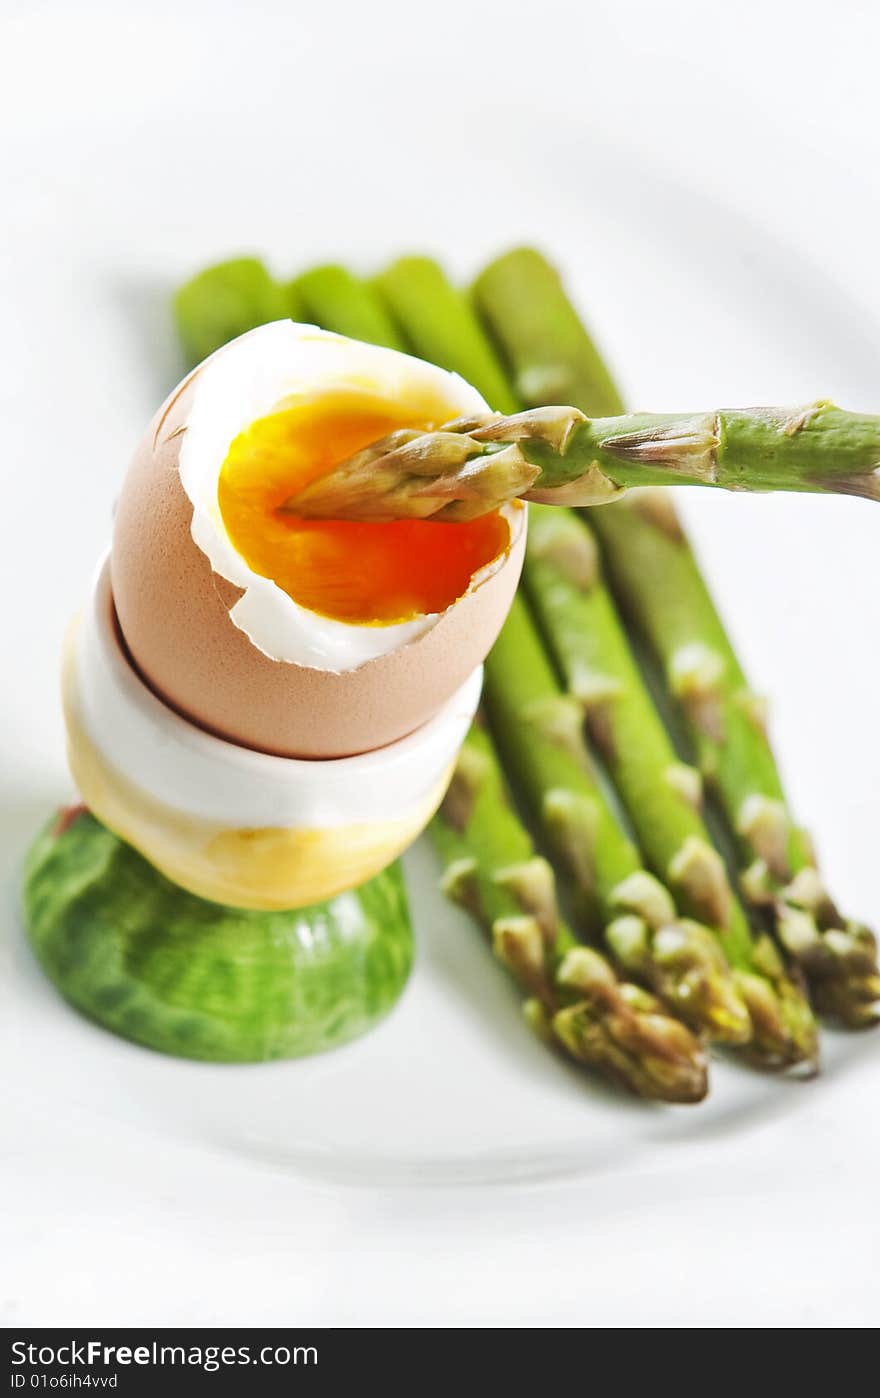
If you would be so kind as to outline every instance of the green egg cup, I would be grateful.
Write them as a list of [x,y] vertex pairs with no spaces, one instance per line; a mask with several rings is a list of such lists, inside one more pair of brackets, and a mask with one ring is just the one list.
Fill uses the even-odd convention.
[[259,1062],[317,1054],[357,1038],[383,1019],[400,997],[413,963],[413,937],[402,870],[398,861],[359,887],[323,902],[295,910],[253,911],[219,905],[182,890],[81,807],[53,818],[38,835],[26,859],[23,893],[26,925],[31,945],[47,976],[73,1006],[104,1028],[144,1046],[179,1057],[215,1062]]

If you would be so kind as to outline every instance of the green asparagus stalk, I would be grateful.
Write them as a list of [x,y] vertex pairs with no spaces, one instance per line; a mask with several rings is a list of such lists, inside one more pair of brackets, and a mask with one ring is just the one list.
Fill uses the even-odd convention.
[[[618,709],[630,699],[629,719],[620,735],[620,759],[611,770],[618,779],[623,771],[628,779],[619,789],[658,878],[641,869],[624,872],[618,831],[606,807],[603,812],[598,783],[586,775],[587,759],[582,737],[583,695],[563,694],[521,597],[517,599],[486,664],[485,703],[505,766],[542,829],[551,853],[571,875],[581,900],[594,899],[605,918],[609,941],[621,956],[630,937],[641,950],[647,938],[653,901],[659,889],[663,905],[654,918],[661,932],[670,925],[703,939],[707,921],[718,939],[717,967],[732,967],[736,986],[753,1023],[748,1055],[765,1066],[814,1065],[817,1049],[815,1026],[806,1000],[785,972],[781,959],[769,938],[753,939],[746,918],[729,887],[723,864],[690,800],[690,775],[678,764],[651,705],[620,691],[613,696]],[[623,924],[607,921],[629,901],[633,914]],[[612,611],[607,623],[612,640],[621,637]],[[671,889],[690,917],[677,919]],[[600,685],[616,681],[596,672],[594,677]],[[579,566],[572,550],[566,567]],[[591,691],[590,706],[594,715],[597,691]],[[606,715],[613,708],[605,691]],[[649,726],[641,733],[639,718]]]
[[[547,809],[557,812],[561,822],[576,821],[586,812],[595,812],[602,831],[601,848],[604,876],[601,901],[594,894],[587,864],[580,856],[575,838],[565,841],[565,855],[583,895],[581,912],[624,973],[642,980],[696,1030],[716,1040],[738,1043],[750,1038],[749,1015],[710,933],[695,922],[679,918],[667,891],[643,868],[635,848],[622,831],[587,765],[574,777],[574,790],[550,790]],[[449,369],[495,362],[493,352],[481,332],[467,301],[452,287],[438,267],[429,277],[425,260],[408,259],[388,270],[376,284],[393,294],[399,272],[405,279],[408,296],[392,296],[399,315],[405,307],[407,318],[400,331],[417,352],[425,353],[429,346]],[[553,728],[568,725],[572,741],[580,752],[581,715],[559,694],[547,707],[543,718]],[[421,271],[418,286],[425,294],[424,305],[415,296],[410,274],[414,261]],[[496,369],[496,391],[512,394]],[[359,294],[357,283],[348,287],[352,299]],[[421,339],[423,326],[430,327],[428,341]],[[336,329],[338,323],[324,321],[325,328]]]
[[813,1061],[817,1050],[815,1026],[806,998],[787,973],[769,936],[753,936],[745,911],[730,885],[723,859],[714,848],[700,812],[701,788],[698,771],[680,762],[636,664],[609,593],[602,583],[597,546],[586,523],[569,514],[536,507],[532,513],[525,575],[527,592],[568,691],[582,706],[593,742],[602,756],[631,819],[640,845],[683,909],[715,929],[754,1020],[756,1049],[761,1055],[782,1064]]
[[291,498],[286,507],[303,517],[379,520],[426,518],[455,522],[488,512],[515,498],[582,507],[608,503],[633,486],[688,484],[756,492],[797,491],[850,494],[880,501],[880,417],[842,411],[826,400],[795,407],[767,407],[670,414],[637,414],[591,419],[571,406],[545,406],[510,416],[475,415],[424,433],[393,434],[369,445]]
[[534,406],[561,401],[590,405],[582,410],[605,416],[620,415],[626,410],[611,375],[567,297],[557,272],[537,250],[519,247],[493,261],[478,275],[472,290],[474,304],[500,352],[520,406]]
[[[467,297],[452,288],[443,271],[432,259],[410,255],[398,259],[376,277],[373,284],[399,326],[419,325],[418,355],[422,358],[459,375],[477,387],[494,410],[507,414],[516,413],[520,406],[510,393],[504,372],[492,348],[483,337],[474,337],[471,330],[473,315]],[[430,309],[438,305],[442,314],[436,325]]]
[[[763,706],[752,692],[666,492],[636,492],[613,508],[590,512],[589,523],[601,539],[607,571],[620,604],[658,659],[702,772],[735,835],[745,898],[769,913],[780,941],[806,974],[817,1009],[855,1027],[875,1021],[880,990],[874,938],[864,926],[840,916],[818,872],[811,842],[792,816],[765,727]],[[535,405],[562,395],[586,411],[614,414],[624,411],[618,391],[570,302],[554,269],[536,252],[521,248],[495,261],[478,279],[474,295],[508,360],[513,380],[524,402]]]
[[303,311],[303,318],[324,327],[333,326],[335,332],[352,338],[399,350],[405,349],[401,339],[380,297],[345,268],[337,265],[325,265],[308,270],[289,284],[298,298]]
[[751,690],[675,515],[654,492],[633,496],[632,505],[611,511],[602,529],[611,577],[625,611],[651,648],[682,717],[702,773],[720,801],[735,838],[743,894],[754,907],[769,912],[780,941],[805,972],[817,1010],[856,1028],[876,1022],[880,1006],[880,979],[875,938],[864,925],[840,915],[818,871],[810,839],[791,814],[767,734],[765,705]]
[[707,1090],[707,1064],[699,1043],[684,1025],[666,1015],[660,1002],[640,987],[620,981],[608,961],[595,950],[579,944],[559,914],[551,865],[539,856],[509,802],[501,770],[488,735],[475,724],[463,746],[447,796],[430,830],[445,864],[443,889],[488,931],[495,954],[529,995],[524,1010],[533,1029],[576,1061],[597,1070],[642,1097],[674,1102],[701,1101]]
[[197,364],[235,337],[266,322],[287,317],[300,318],[301,308],[293,290],[278,284],[261,261],[250,256],[225,261],[207,268],[180,287],[173,299],[173,312],[180,339],[190,367]]
[[[756,1028],[757,1052],[770,1062],[812,1061],[816,1051],[815,1024],[799,988],[786,976],[773,946],[765,938],[753,942],[744,912],[729,888],[721,860],[713,850],[700,817],[686,802],[693,795],[697,774],[680,765],[632,661],[618,618],[598,573],[598,558],[569,512],[531,511],[533,519],[559,520],[574,548],[566,556],[572,578],[589,590],[598,603],[607,635],[616,643],[615,650],[630,662],[623,667],[623,681],[633,678],[648,731],[647,752],[653,759],[652,780],[640,780],[640,748],[627,757],[628,790],[624,793],[636,831],[651,838],[654,868],[669,876],[670,868],[681,882],[677,890],[684,901],[690,896],[690,909],[716,923],[725,951],[734,958],[742,992],[751,1005]],[[480,341],[488,353],[491,348],[472,312],[468,320],[461,314],[462,298],[437,269],[429,284],[431,293],[421,311],[413,300],[402,328],[416,352],[426,352],[427,343],[421,340],[421,325],[431,322],[431,348],[448,368],[458,368],[457,349],[463,338]],[[492,686],[492,675],[511,648],[508,637],[513,633],[524,654],[517,671],[541,675],[546,699],[555,680],[516,607],[487,665],[489,706],[492,713],[509,698],[507,688],[517,672],[515,655],[509,657],[510,677]],[[536,756],[529,785],[536,816],[542,820],[541,802],[548,777],[548,761]],[[505,762],[527,761],[524,751],[535,738],[527,731],[503,750]],[[505,410],[517,407],[513,387],[506,387]],[[576,778],[568,762],[567,780],[577,781],[582,796],[584,776]],[[612,870],[605,891],[615,890]],[[592,697],[598,698],[603,685],[601,677]],[[640,736],[638,721],[633,735],[637,744]],[[385,283],[395,275],[392,267],[385,275]],[[489,385],[475,384],[484,393]],[[598,841],[603,851],[607,836]],[[556,854],[565,860],[565,848]]]

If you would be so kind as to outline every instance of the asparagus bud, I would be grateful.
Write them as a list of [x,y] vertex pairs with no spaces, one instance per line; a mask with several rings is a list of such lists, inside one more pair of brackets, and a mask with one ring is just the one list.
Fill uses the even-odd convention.
[[369,445],[288,499],[283,508],[302,517],[385,521],[407,517],[452,521],[490,511],[517,497],[545,503],[587,506],[606,503],[631,486],[682,484],[717,486],[732,490],[837,492],[880,500],[880,417],[844,412],[823,400],[804,408],[757,408],[684,415],[638,414],[591,419],[572,406],[547,406],[505,416],[495,414],[458,420],[399,442],[399,433]]

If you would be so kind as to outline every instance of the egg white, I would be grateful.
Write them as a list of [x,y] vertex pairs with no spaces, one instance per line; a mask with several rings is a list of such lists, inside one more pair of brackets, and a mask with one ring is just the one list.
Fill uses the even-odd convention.
[[[262,653],[275,660],[333,672],[349,671],[412,642],[435,626],[443,613],[428,613],[399,624],[357,625],[327,618],[296,603],[274,582],[253,572],[229,538],[218,502],[218,478],[232,441],[256,420],[299,403],[347,392],[358,398],[365,394],[430,421],[489,411],[480,393],[458,376],[392,349],[374,346],[289,321],[277,321],[258,328],[238,338],[209,359],[196,373],[193,396],[179,455],[179,473],[182,486],[193,505],[192,536],[217,573],[244,591],[229,613],[232,621]],[[504,554],[473,576],[468,591],[474,590],[504,562]],[[523,526],[525,510],[512,506],[507,512],[513,540]]]

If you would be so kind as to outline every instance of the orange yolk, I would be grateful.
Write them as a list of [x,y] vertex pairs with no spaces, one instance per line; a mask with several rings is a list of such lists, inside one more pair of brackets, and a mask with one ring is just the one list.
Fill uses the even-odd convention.
[[387,405],[365,405],[341,394],[292,407],[257,420],[233,441],[219,474],[218,503],[229,539],[253,572],[272,580],[301,606],[334,619],[355,624],[389,624],[444,610],[466,591],[473,575],[508,549],[510,538],[507,521],[497,512],[463,524],[408,520],[380,524],[351,521],[306,520],[280,511],[280,506],[295,492],[361,448],[398,428],[433,426],[388,411]]

